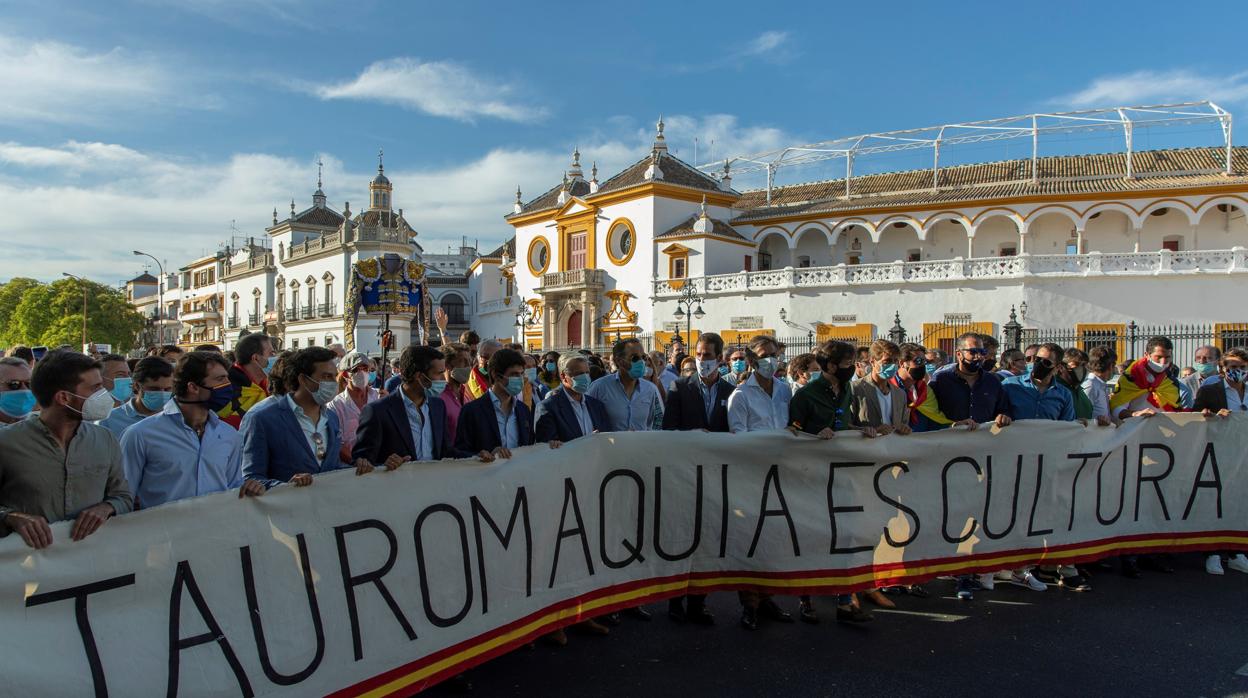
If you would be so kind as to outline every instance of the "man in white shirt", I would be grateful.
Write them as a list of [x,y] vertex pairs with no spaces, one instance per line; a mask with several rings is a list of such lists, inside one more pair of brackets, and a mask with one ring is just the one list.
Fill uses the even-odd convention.
[[1089,351],[1087,364],[1088,374],[1081,385],[1092,404],[1093,412],[1093,418],[1100,422],[1107,422],[1111,420],[1109,399],[1110,395],[1109,381],[1117,363],[1117,356],[1113,349],[1107,346],[1096,346]]

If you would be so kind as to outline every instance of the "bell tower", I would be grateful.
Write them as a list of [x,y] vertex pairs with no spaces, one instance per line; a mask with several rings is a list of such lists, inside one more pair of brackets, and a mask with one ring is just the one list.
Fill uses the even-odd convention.
[[390,181],[384,174],[383,152],[379,149],[378,160],[379,158],[378,172],[370,184],[370,209],[374,210],[389,211],[391,207],[392,186]]

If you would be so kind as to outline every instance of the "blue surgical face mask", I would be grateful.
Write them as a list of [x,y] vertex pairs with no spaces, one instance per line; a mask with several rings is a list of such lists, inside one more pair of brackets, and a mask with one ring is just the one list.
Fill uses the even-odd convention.
[[1239,368],[1230,368],[1226,370],[1226,378],[1233,383],[1243,383],[1245,378],[1248,373],[1245,369]]
[[1026,363],[1026,375],[1032,375],[1034,368],[1034,361]]
[[644,378],[646,366],[642,359],[637,359],[630,364],[629,371],[630,376],[636,379]]
[[880,377],[886,380],[891,380],[896,375],[898,368],[897,364],[893,363],[885,364],[880,368],[879,373]]
[[719,365],[718,370],[721,376],[727,376],[730,370],[727,365]]
[[376,380],[377,375],[375,371],[369,371],[367,381],[368,385],[372,385]]
[[576,376],[572,377],[572,387],[577,393],[584,394],[591,384],[591,376],[587,373],[583,373]]
[[747,366],[747,362],[743,359],[736,359],[731,361],[731,369],[733,373],[740,374],[745,372]]
[[31,390],[26,389],[0,392],[0,412],[13,419],[20,419],[25,417],[35,408],[36,400]]
[[523,390],[524,380],[522,376],[512,376],[507,378],[506,390],[512,397],[519,395]]
[[144,407],[151,411],[157,411],[162,410],[165,405],[172,397],[172,391],[144,390],[141,396],[141,401]]
[[557,362],[545,362],[545,371],[548,373],[555,373],[557,369]]
[[110,391],[117,402],[124,402],[133,397],[133,386],[131,377],[118,377],[113,379],[114,383],[114,388]]
[[524,375],[527,380],[531,382],[536,381],[537,377],[537,370],[534,366],[534,368],[526,368],[524,371]]
[[271,372],[277,360],[276,354],[269,357],[266,364],[262,370],[266,376]]
[[925,365],[926,369],[926,375],[930,377],[934,374],[939,367],[932,363],[928,363]]
[[430,397],[438,397],[445,389],[447,384],[447,380],[433,380],[427,392]]
[[1215,374],[1217,371],[1218,367],[1216,363],[1196,363],[1192,366],[1198,374],[1205,377]]

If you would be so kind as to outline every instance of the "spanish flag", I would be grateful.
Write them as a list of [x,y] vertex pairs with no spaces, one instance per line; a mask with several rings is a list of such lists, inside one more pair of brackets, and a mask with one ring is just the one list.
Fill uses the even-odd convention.
[[1180,405],[1180,390],[1165,372],[1155,373],[1148,367],[1148,358],[1144,357],[1133,363],[1129,370],[1119,377],[1110,400],[1111,411],[1116,411],[1147,392],[1148,403],[1164,411],[1171,412],[1183,411]]
[[469,392],[474,399],[479,398],[485,394],[490,389],[490,382],[484,373],[481,372],[477,366],[473,366],[467,386]]

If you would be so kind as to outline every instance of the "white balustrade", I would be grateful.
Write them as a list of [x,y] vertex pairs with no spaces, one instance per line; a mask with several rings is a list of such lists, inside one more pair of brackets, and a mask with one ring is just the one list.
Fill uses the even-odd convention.
[[[1106,253],[1094,252],[1078,255],[1032,255],[852,265],[843,265],[760,271],[707,276],[688,280],[700,294],[719,295],[793,288],[832,288],[854,285],[860,286],[934,283],[968,280],[1018,279],[1029,277],[1071,277],[1133,275],[1223,273],[1248,271],[1248,251],[1238,247],[1231,250],[1162,251],[1138,253]],[[660,298],[678,295],[682,291],[666,280],[655,280],[654,295]]]

